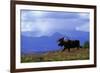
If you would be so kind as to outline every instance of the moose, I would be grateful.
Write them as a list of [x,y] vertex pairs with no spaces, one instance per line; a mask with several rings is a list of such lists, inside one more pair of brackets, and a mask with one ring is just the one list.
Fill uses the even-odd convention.
[[79,49],[80,47],[80,41],[78,40],[71,40],[67,39],[69,40],[64,40],[64,37],[60,38],[58,41],[58,43],[59,41],[58,46],[64,47],[65,48],[61,51],[65,51],[67,48],[70,53],[70,48],[75,48]]

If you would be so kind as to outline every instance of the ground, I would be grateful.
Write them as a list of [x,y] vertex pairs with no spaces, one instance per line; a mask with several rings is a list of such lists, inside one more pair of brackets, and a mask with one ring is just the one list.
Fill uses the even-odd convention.
[[44,54],[39,55],[33,54],[22,55],[21,57],[21,61],[22,63],[31,62],[40,62],[53,61],[62,61],[75,60],[84,60],[89,59],[89,49],[87,48],[82,48],[78,49],[74,48],[71,48],[71,50],[69,53],[67,49],[64,51],[48,52]]

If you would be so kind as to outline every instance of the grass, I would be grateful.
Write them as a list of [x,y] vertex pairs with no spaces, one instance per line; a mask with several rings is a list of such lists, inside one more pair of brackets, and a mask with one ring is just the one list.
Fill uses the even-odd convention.
[[74,48],[75,49],[71,49],[71,50],[69,53],[67,49],[64,51],[50,52],[44,53],[46,54],[38,55],[30,54],[26,55],[22,55],[21,57],[21,61],[22,63],[31,62],[41,62],[54,61],[62,61],[75,60],[84,60],[89,59],[89,49],[87,48],[82,48],[78,50]]

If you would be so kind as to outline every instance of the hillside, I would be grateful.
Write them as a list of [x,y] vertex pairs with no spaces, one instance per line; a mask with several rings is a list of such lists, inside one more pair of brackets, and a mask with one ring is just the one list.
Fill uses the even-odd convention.
[[62,61],[75,60],[85,60],[89,59],[89,49],[87,48],[83,48],[78,50],[76,49],[71,49],[71,52],[68,52],[68,50],[62,51],[64,52],[60,51],[53,52],[49,52],[42,54],[30,54],[22,55],[21,57],[21,61],[22,63],[31,62],[41,62],[54,61]]

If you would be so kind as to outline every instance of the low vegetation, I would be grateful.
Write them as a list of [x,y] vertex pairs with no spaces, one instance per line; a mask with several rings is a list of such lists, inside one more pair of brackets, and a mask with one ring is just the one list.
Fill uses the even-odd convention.
[[83,48],[77,49],[75,48],[71,48],[69,53],[67,48],[65,51],[48,52],[43,54],[31,54],[21,55],[21,61],[22,63],[31,62],[41,62],[54,61],[62,61],[75,60],[84,60],[89,59],[89,49],[87,48]]

